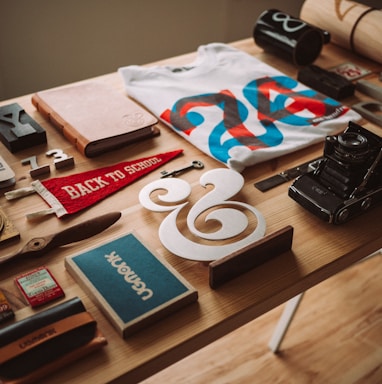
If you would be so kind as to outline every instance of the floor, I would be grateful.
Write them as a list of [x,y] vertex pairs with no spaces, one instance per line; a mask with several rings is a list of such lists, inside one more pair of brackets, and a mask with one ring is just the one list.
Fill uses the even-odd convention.
[[350,268],[312,288],[305,294],[296,316],[278,354],[274,354],[268,349],[267,344],[284,306],[277,308],[144,381],[144,384],[164,383],[171,384],[227,384],[280,383],[303,384],[308,383],[321,384],[382,384],[382,256],[379,255]]

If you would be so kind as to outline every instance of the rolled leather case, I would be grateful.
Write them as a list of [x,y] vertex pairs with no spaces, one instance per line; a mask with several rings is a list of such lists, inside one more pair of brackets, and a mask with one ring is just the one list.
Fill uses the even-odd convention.
[[80,298],[74,298],[63,303],[20,321],[14,323],[0,330],[0,383],[12,384],[31,383],[68,364],[106,345],[107,341],[98,329],[96,321],[86,310]]

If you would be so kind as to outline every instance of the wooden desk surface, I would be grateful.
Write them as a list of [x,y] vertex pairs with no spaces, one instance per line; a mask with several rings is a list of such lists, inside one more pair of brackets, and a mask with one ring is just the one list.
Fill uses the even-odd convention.
[[[142,187],[159,177],[159,170],[153,172],[79,214],[60,220],[53,216],[37,222],[27,221],[24,214],[48,207],[38,195],[10,202],[1,195],[0,205],[21,232],[21,242],[0,247],[1,256],[15,251],[31,237],[56,231],[112,210],[124,210],[125,214],[119,222],[94,238],[53,251],[43,258],[0,267],[0,288],[6,291],[16,311],[16,320],[35,313],[23,303],[13,281],[16,275],[44,264],[48,266],[64,288],[67,298],[79,296],[96,319],[109,342],[104,350],[87,357],[51,376],[46,382],[62,383],[66,382],[77,383],[129,382],[139,381],[240,326],[336,273],[365,256],[382,247],[381,207],[342,226],[334,226],[323,222],[306,211],[287,196],[288,182],[265,193],[255,190],[253,183],[287,168],[321,155],[323,146],[319,144],[293,154],[247,169],[243,173],[246,183],[236,199],[256,206],[265,216],[268,234],[289,225],[294,226],[294,237],[292,250],[216,290],[210,289],[208,282],[208,268],[205,264],[184,260],[169,253],[161,244],[158,237],[158,228],[165,215],[147,211],[138,203],[138,193]],[[123,340],[93,303],[73,280],[64,267],[64,257],[134,230],[147,243],[177,269],[200,292],[197,302],[127,339]],[[0,153],[17,174],[17,188],[28,186],[32,180],[29,175],[29,166],[21,166],[21,159],[37,154],[39,162],[45,163],[45,151],[59,147],[75,158],[75,168],[70,170],[53,171],[50,177],[62,176],[180,148],[184,148],[184,155],[165,165],[163,169],[175,169],[195,159],[202,160],[207,170],[223,166],[182,139],[168,128],[161,124],[161,136],[149,141],[141,142],[93,159],[84,158],[49,124],[35,111],[29,96],[3,101],[0,105],[17,102],[47,130],[48,144],[22,151],[14,155],[3,147]],[[347,51],[328,45],[316,63],[325,68],[351,60],[375,72],[370,78],[376,81],[380,66],[373,62],[353,56]],[[298,73],[295,67],[263,52],[254,45],[251,38],[232,44],[256,56],[293,77]],[[192,185],[192,197],[195,201],[206,193],[199,183],[200,171],[194,170],[181,175]],[[110,84],[123,93],[123,82],[117,72],[96,79]],[[162,61],[158,64],[177,64],[191,62],[194,53]],[[363,120],[361,124],[381,135],[381,129]],[[350,105],[362,98],[358,93],[350,100],[345,100]]]

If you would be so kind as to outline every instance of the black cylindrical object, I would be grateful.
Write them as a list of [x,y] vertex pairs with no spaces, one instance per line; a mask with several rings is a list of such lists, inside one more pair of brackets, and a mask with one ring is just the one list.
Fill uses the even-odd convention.
[[309,65],[314,62],[321,52],[324,41],[324,36],[323,31],[308,24],[301,20],[276,9],[271,9],[263,12],[258,18],[254,28],[253,35],[256,44],[266,51],[292,62],[296,65],[301,66]]

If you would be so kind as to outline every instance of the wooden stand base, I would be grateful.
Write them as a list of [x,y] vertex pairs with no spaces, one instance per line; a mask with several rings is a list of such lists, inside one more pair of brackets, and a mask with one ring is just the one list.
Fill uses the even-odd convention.
[[269,235],[268,235],[252,244],[233,253],[221,259],[214,261],[209,264],[209,281],[210,287],[214,289],[226,282],[252,269],[261,265],[267,261],[291,249],[293,236],[293,227],[287,225],[286,227]]

